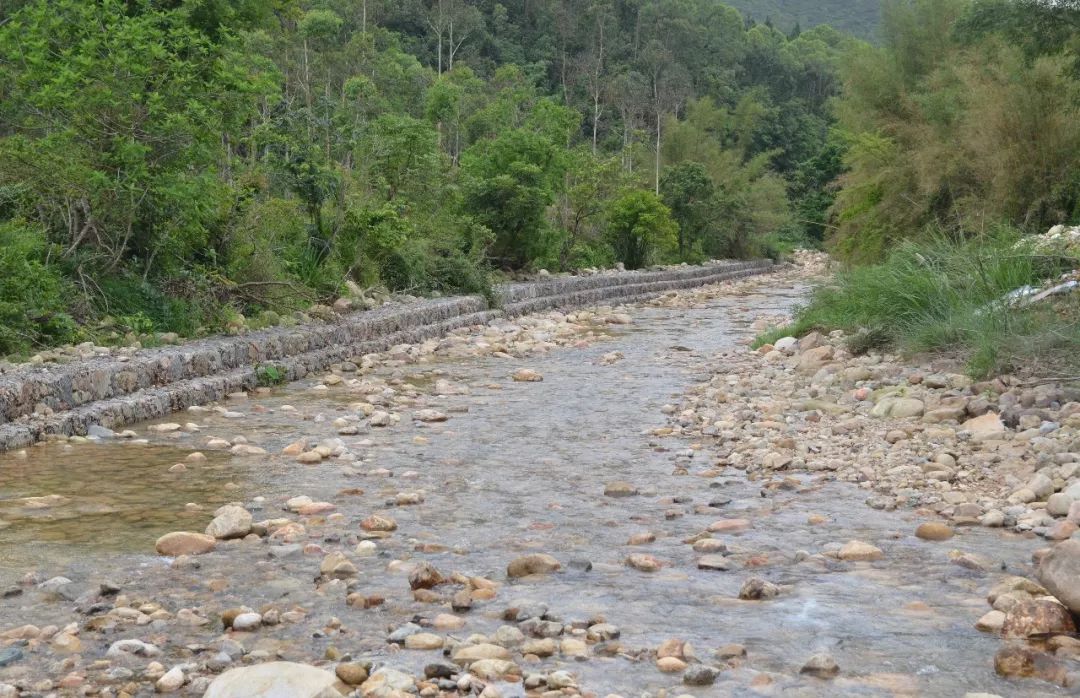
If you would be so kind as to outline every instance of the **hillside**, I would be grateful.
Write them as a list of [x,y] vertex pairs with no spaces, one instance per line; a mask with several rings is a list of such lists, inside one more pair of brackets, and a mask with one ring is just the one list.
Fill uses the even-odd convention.
[[881,0],[724,0],[725,4],[735,7],[759,21],[769,18],[778,29],[788,32],[798,23],[803,29],[825,24],[868,40],[876,40],[881,18]]

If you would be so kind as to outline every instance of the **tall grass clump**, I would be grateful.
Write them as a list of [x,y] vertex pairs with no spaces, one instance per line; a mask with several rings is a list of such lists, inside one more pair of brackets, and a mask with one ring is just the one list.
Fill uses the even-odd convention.
[[953,352],[966,359],[971,372],[980,376],[999,371],[1074,363],[1075,348],[1080,348],[1079,303],[1071,297],[1027,306],[1009,294],[1027,286],[1036,286],[1066,269],[1077,268],[1079,262],[1068,255],[1039,251],[1021,242],[1017,233],[1005,230],[971,239],[957,239],[942,235],[899,245],[879,264],[848,268],[814,291],[809,303],[798,312],[792,332],[841,329],[850,336],[850,348],[861,352],[873,347],[887,347],[907,353]]

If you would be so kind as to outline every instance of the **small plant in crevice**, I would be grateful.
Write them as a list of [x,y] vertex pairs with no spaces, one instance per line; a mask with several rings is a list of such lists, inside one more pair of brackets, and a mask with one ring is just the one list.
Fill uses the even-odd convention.
[[271,364],[261,364],[256,369],[256,376],[259,387],[270,387],[280,385],[286,383],[286,377],[284,371],[278,366]]

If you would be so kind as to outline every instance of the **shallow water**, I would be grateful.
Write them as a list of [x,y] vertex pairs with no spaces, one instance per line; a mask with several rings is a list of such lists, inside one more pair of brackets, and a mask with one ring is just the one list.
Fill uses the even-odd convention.
[[[622,629],[621,643],[628,649],[653,648],[669,637],[690,641],[704,661],[722,644],[742,643],[750,654],[743,668],[724,672],[713,688],[684,687],[646,660],[595,657],[586,662],[544,660],[543,671],[565,664],[588,690],[636,695],[665,688],[697,696],[755,695],[960,696],[970,690],[1012,695],[1057,695],[1055,688],[1036,683],[1013,685],[996,678],[991,665],[1000,641],[973,628],[986,609],[985,593],[1000,575],[975,573],[948,561],[953,549],[990,556],[1011,574],[1028,574],[1032,541],[986,529],[963,529],[948,543],[924,543],[911,535],[919,519],[910,512],[876,512],[863,504],[869,493],[851,485],[802,478],[799,490],[766,490],[731,469],[718,479],[695,476],[713,464],[708,442],[689,461],[678,455],[689,443],[649,434],[667,422],[660,408],[724,363],[708,357],[749,335],[748,321],[763,311],[781,312],[801,297],[801,288],[782,288],[718,301],[698,310],[638,309],[633,324],[588,347],[562,349],[526,360],[483,358],[399,367],[383,372],[415,387],[417,407],[435,407],[451,416],[445,424],[414,424],[405,408],[399,425],[341,437],[363,460],[306,466],[281,456],[237,457],[206,451],[209,461],[177,474],[167,470],[210,436],[243,437],[275,454],[302,435],[318,440],[337,436],[331,422],[362,397],[342,387],[313,392],[311,381],[228,406],[246,418],[181,414],[172,421],[199,423],[199,434],[150,437],[154,444],[52,445],[31,449],[27,458],[0,456],[0,521],[0,585],[8,588],[32,568],[89,586],[106,579],[120,582],[131,596],[161,600],[163,588],[175,609],[196,604],[212,609],[272,602],[309,609],[308,622],[261,629],[250,642],[299,660],[318,659],[330,646],[418,672],[437,652],[387,652],[385,629],[448,609],[413,602],[404,573],[385,570],[389,559],[426,559],[440,569],[504,580],[508,560],[527,552],[549,552],[570,569],[543,581],[506,584],[495,601],[475,606],[459,636],[496,630],[502,608],[520,597],[547,603],[551,615],[569,623],[599,614]],[[168,569],[152,554],[155,537],[170,530],[201,530],[221,502],[267,498],[255,520],[279,516],[282,498],[304,494],[336,503],[348,525],[307,528],[327,550],[353,548],[359,520],[374,512],[390,513],[400,526],[375,558],[357,559],[363,592],[385,594],[387,605],[361,612],[314,588],[320,556],[269,560],[265,543],[230,543],[199,559],[201,569]],[[727,542],[740,564],[727,573],[697,570],[695,553],[683,541],[719,518],[751,519],[746,533],[715,536]],[[69,605],[46,602],[35,591],[0,605],[0,626],[70,622]],[[884,549],[885,560],[870,564],[795,562],[795,554],[854,538]],[[828,651],[841,664],[841,678],[829,683],[797,676],[801,664],[816,651]],[[778,600],[738,602],[739,586],[752,575],[791,586]],[[666,564],[650,575],[622,565],[631,552],[648,552]],[[603,497],[604,484],[614,480],[632,481],[643,494],[623,500]],[[471,395],[431,396],[435,375],[471,386]],[[395,492],[421,490],[427,498],[420,506],[386,506]],[[212,639],[210,630],[175,628],[172,645]],[[11,500],[60,494],[70,501],[34,510]],[[523,365],[544,373],[543,383],[513,383],[508,374]],[[47,672],[45,653],[1,672]],[[349,632],[311,633],[336,615]],[[655,544],[627,546],[631,534],[655,532]],[[442,544],[446,553],[415,553],[417,543]],[[105,639],[99,651],[119,637],[144,637],[134,627]],[[205,587],[208,579],[223,580],[224,590],[212,596]],[[598,359],[614,350],[625,359],[605,367]],[[807,525],[810,513],[828,517],[825,525]],[[390,469],[394,478],[367,475],[376,468]],[[592,570],[581,571],[571,561],[590,561]],[[348,488],[363,488],[361,495],[340,494]],[[761,567],[742,567],[752,555]],[[684,464],[690,475],[672,474]]]

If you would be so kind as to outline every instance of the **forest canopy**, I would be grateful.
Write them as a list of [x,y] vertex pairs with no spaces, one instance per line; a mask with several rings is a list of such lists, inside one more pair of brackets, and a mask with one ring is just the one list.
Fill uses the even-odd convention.
[[[769,255],[794,244],[827,244],[848,260],[875,259],[898,240],[943,227],[964,234],[994,224],[1032,230],[1077,216],[1077,3],[1028,0],[885,0],[876,33],[876,2],[847,13],[867,27],[845,25],[836,4],[774,0],[796,20],[760,19],[764,0],[747,15],[715,0],[19,0],[0,13],[0,354],[88,338],[98,341],[169,331],[190,335],[281,318],[359,287],[409,293],[487,292],[493,275]],[[835,21],[878,45],[814,21]]]

